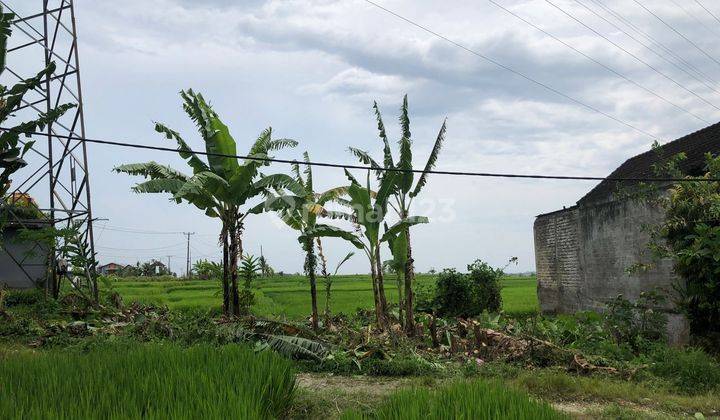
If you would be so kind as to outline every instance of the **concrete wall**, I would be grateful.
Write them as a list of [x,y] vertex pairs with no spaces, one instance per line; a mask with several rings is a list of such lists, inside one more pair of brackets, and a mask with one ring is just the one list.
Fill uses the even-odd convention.
[[582,281],[579,254],[579,213],[577,207],[537,217],[534,227],[536,266],[538,285],[538,294],[541,310],[546,313],[564,313],[577,311],[580,303],[579,288]]
[[[642,292],[659,288],[668,292],[672,291],[672,283],[676,280],[670,259],[658,262],[651,259],[647,248],[650,238],[646,227],[656,225],[662,221],[663,215],[662,210],[646,203],[632,200],[610,202],[597,205],[583,206],[579,207],[579,227],[580,263],[583,273],[580,308],[584,310],[602,309],[607,301],[621,294],[629,300],[636,300]],[[638,263],[651,264],[652,268],[646,271],[636,271],[630,274],[627,269]]]
[[[26,289],[43,285],[47,275],[47,258],[48,250],[38,246],[34,243],[23,242],[17,240],[17,229],[10,227],[6,227],[2,234],[3,236],[0,246],[0,285],[5,284],[11,288]],[[22,262],[21,268],[14,260]]]
[[[647,248],[649,235],[644,227],[661,222],[663,215],[661,209],[638,201],[625,200],[583,205],[540,216],[536,219],[534,227],[538,296],[542,313],[571,313],[581,310],[603,311],[607,301],[621,294],[629,300],[637,299],[641,292],[660,289],[672,295],[672,284],[676,281],[671,260],[652,261]],[[671,344],[687,343],[688,335],[687,321],[682,316],[672,313],[672,297],[667,301],[668,319],[668,336]],[[629,273],[627,269],[638,263],[651,263],[654,268],[644,271]]]

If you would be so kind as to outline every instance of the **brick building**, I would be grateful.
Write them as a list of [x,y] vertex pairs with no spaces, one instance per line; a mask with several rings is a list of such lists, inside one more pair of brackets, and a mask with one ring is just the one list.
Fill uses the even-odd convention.
[[[534,225],[535,250],[540,308],[545,313],[571,313],[583,310],[602,310],[606,302],[620,294],[629,299],[636,299],[641,292],[661,288],[670,289],[675,280],[671,261],[660,261],[647,271],[629,274],[627,269],[640,262],[648,263],[647,246],[649,236],[642,226],[659,223],[664,216],[661,209],[648,203],[627,198],[627,194],[619,193],[619,182],[603,181],[571,207],[538,216]],[[720,122],[666,144],[656,151],[649,151],[629,159],[611,174],[609,178],[651,178],[655,176],[653,166],[683,151],[688,157],[680,166],[685,173],[696,175],[703,173],[706,153],[720,154]],[[672,341],[682,341],[687,329],[681,316],[670,313],[668,330]],[[632,190],[634,184],[622,182],[622,192]]]

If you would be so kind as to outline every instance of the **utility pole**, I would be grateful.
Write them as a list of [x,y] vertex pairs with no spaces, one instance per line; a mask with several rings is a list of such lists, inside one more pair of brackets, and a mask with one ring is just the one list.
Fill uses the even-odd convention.
[[170,260],[172,256],[173,255],[168,255],[166,256],[168,260],[167,264],[167,268],[168,272],[169,273],[171,274],[172,272],[170,268]]
[[183,234],[187,236],[187,251],[186,272],[186,276],[189,280],[191,277],[191,267],[190,246],[190,237],[196,233],[194,232],[184,232]]

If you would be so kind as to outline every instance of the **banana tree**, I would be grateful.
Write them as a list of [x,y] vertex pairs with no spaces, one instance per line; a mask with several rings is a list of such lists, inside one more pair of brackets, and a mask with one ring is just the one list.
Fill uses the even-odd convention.
[[[403,275],[407,261],[407,239],[405,231],[401,231],[396,234],[387,235],[387,241],[393,258],[389,262],[391,268],[394,272],[396,276],[396,280],[398,295],[398,314],[400,319],[400,323],[404,324],[403,311],[404,306],[403,289],[403,285],[402,281]],[[387,224],[385,224],[385,232],[389,230]]]
[[407,227],[419,223],[427,223],[427,218],[421,217],[408,218],[402,219],[386,231],[384,235],[380,237],[380,229],[387,214],[387,205],[395,185],[396,172],[389,171],[381,173],[377,194],[370,189],[370,172],[368,171],[366,186],[362,186],[354,176],[345,170],[346,175],[350,182],[347,192],[349,199],[346,204],[351,210],[350,216],[357,229],[351,232],[334,226],[319,224],[313,229],[307,232],[307,236],[322,237],[339,237],[349,242],[366,254],[370,263],[377,325],[379,329],[384,330],[388,325],[388,308],[384,285],[381,255],[380,254],[381,244]]
[[[412,161],[412,145],[407,95],[403,99],[400,118],[401,132],[401,137],[398,142],[399,148],[399,160],[394,162],[390,145],[380,111],[376,101],[373,106],[376,118],[379,136],[383,143],[383,167],[401,169],[396,178],[396,184],[392,194],[394,200],[389,204],[401,220],[411,217],[411,207],[413,199],[419,195],[428,180],[428,172],[434,168],[445,138],[446,128],[446,121],[443,122],[423,171],[415,183]],[[404,270],[405,296],[405,328],[408,335],[413,335],[415,331],[414,318],[414,298],[413,287],[415,275],[414,270],[414,260],[412,256],[411,236],[409,226],[404,231],[405,240],[400,243],[405,249],[397,249],[392,253],[403,252],[407,255]],[[360,161],[377,169],[381,166],[372,159],[367,152],[356,149],[350,149]],[[377,170],[378,178],[382,171]]]
[[205,144],[207,163],[194,152],[177,132],[157,122],[154,130],[178,144],[178,153],[192,169],[192,175],[187,175],[170,167],[153,162],[129,164],[116,167],[114,171],[146,177],[145,181],[134,186],[133,190],[138,193],[170,193],[172,201],[178,203],[186,202],[205,212],[207,216],[220,219],[222,226],[219,239],[223,249],[223,312],[227,314],[240,315],[241,309],[238,287],[238,259],[243,253],[242,235],[249,208],[245,208],[249,200],[265,193],[269,186],[267,182],[260,183],[261,177],[260,168],[268,165],[267,159],[270,152],[297,145],[296,141],[285,139],[272,139],[272,128],[266,129],[253,143],[248,154],[251,159],[238,160],[236,143],[226,126],[201,95],[190,90],[180,92],[183,102],[183,110],[194,121]]
[[331,300],[331,289],[333,281],[333,277],[336,276],[339,270],[345,262],[352,258],[355,254],[354,252],[349,252],[344,258],[340,260],[336,266],[332,276],[332,278],[327,269],[327,260],[324,254],[321,241],[319,237],[317,237],[318,252],[322,265],[321,271],[325,287],[325,296],[326,300],[325,305],[325,328],[330,329],[332,325]]
[[[265,202],[253,208],[251,213],[259,213],[263,211],[275,211],[286,224],[300,233],[298,239],[305,254],[304,269],[310,284],[312,315],[312,328],[318,330],[317,281],[316,275],[317,269],[317,260],[313,238],[307,235],[308,231],[314,229],[319,216],[330,217],[350,217],[341,213],[327,210],[324,206],[329,202],[337,199],[346,192],[346,188],[342,187],[331,189],[322,193],[314,192],[312,169],[308,153],[304,152],[305,165],[304,170],[305,178],[301,175],[300,165],[295,162],[292,166],[293,175],[277,174],[268,176],[259,181],[258,185],[268,188]],[[316,238],[321,248],[320,239]],[[269,189],[274,189],[275,193]]]

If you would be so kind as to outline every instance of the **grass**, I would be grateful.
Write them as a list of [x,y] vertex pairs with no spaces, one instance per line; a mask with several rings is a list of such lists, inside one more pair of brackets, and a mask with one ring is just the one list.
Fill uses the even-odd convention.
[[249,348],[233,345],[221,347],[199,346],[184,349],[171,345],[142,345],[125,342],[93,348],[86,355],[75,351],[6,353],[0,360],[0,412],[3,418],[16,419],[26,418],[65,419],[176,418],[181,419],[204,418],[277,418],[283,416],[292,405],[296,384],[290,362],[272,353],[255,353]]
[[549,404],[533,400],[526,394],[506,387],[499,383],[477,380],[468,382],[458,382],[438,389],[416,388],[398,391],[370,413],[363,413],[356,411],[346,412],[341,418],[346,420],[363,419],[405,419],[409,420],[433,418],[434,419],[561,419],[566,417],[551,408]]
[[[154,282],[144,281],[118,280],[113,283],[115,290],[121,294],[126,302],[137,301],[150,304],[166,305],[172,309],[200,308],[205,309],[218,309],[221,303],[220,288],[218,281],[183,281],[179,280]],[[286,317],[292,319],[300,319],[310,314],[309,284],[304,276],[287,275],[258,279],[255,284],[256,304],[254,308],[255,313],[260,316]],[[360,308],[364,309],[373,307],[372,287],[368,275],[342,275],[334,277],[331,307],[334,313],[352,314]],[[535,277],[506,276],[503,280],[503,308],[505,312],[515,314],[537,313],[538,307]],[[393,279],[387,279],[386,284],[386,292],[390,302],[397,302],[397,290]],[[419,274],[416,280],[420,285],[433,285],[435,277],[431,275]],[[320,283],[318,300],[321,309],[325,307],[325,294]]]
[[666,383],[648,381],[638,382],[625,380],[614,377],[569,375],[565,370],[543,369],[528,371],[500,364],[491,364],[486,367],[490,369],[484,376],[503,379],[508,384],[528,392],[532,395],[547,401],[564,402],[630,403],[672,414],[693,414],[697,412],[716,414],[720,409],[720,395],[716,392],[702,392],[692,396],[679,394]]

